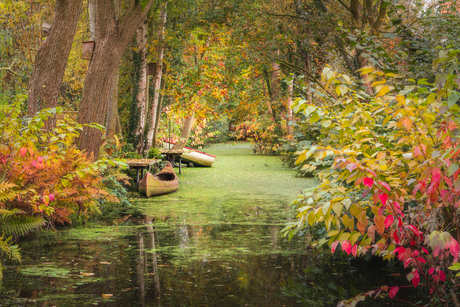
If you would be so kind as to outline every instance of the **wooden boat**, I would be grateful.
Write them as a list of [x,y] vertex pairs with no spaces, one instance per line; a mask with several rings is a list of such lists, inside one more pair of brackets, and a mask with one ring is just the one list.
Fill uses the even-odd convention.
[[139,183],[139,192],[143,193],[148,197],[159,195],[167,194],[175,191],[179,188],[179,183],[178,178],[169,162],[167,162],[166,166],[159,172],[153,175],[147,172],[143,179]]
[[[187,162],[191,162],[195,165],[198,166],[211,167],[216,158],[216,156],[197,150],[186,146],[184,146],[184,151],[181,156],[183,161]],[[164,147],[167,149],[170,144],[166,141]],[[171,142],[171,147],[174,145]]]
[[188,147],[184,147],[184,152],[182,155],[182,159],[186,161],[191,162],[195,165],[207,167],[211,167],[216,158],[216,156]]

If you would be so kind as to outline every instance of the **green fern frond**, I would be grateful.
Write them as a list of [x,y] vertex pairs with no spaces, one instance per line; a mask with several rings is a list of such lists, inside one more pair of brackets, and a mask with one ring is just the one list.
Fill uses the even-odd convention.
[[17,194],[16,192],[11,189],[17,186],[16,185],[8,182],[7,181],[3,181],[1,182],[0,183],[0,203],[2,203],[6,201],[10,201],[14,199],[15,198]]
[[0,221],[3,221],[0,225],[0,233],[4,233],[6,235],[10,235],[23,236],[27,234],[31,231],[39,228],[44,225],[45,221],[40,217],[31,216],[15,214],[10,216],[6,218],[0,214]]

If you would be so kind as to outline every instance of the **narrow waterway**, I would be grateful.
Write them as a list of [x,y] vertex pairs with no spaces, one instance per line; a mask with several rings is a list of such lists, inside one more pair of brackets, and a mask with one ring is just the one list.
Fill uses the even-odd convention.
[[291,215],[290,203],[298,192],[312,185],[312,179],[297,178],[291,169],[283,167],[279,158],[252,155],[248,144],[239,143],[214,146],[206,150],[218,157],[212,168],[185,168],[179,176],[181,186],[177,192],[167,195],[148,199],[140,197],[132,200],[132,205],[140,207],[146,216],[136,225],[93,228],[80,228],[62,232],[58,238],[54,235],[22,244],[23,261],[18,270],[11,269],[7,270],[1,287],[2,295],[16,298],[17,302],[9,300],[9,305],[54,306],[296,306],[296,299],[283,294],[282,289],[290,279],[301,273],[308,264],[305,254],[305,243],[298,240],[286,241],[279,232]]

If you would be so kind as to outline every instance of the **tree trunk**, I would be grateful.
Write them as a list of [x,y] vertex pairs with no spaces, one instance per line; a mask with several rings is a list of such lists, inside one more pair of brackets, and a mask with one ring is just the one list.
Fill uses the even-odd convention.
[[286,110],[286,131],[288,136],[291,136],[292,132],[292,129],[289,123],[292,119],[293,115],[292,111],[293,95],[294,84],[294,80],[293,79],[291,84],[290,82],[288,85],[288,92]]
[[140,76],[138,84],[138,91],[136,99],[137,101],[137,106],[139,117],[138,121],[138,125],[135,132],[137,141],[136,148],[139,153],[141,153],[144,147],[144,136],[145,122],[146,110],[148,98],[148,88],[147,65],[146,59],[147,29],[147,21],[146,19],[136,32],[137,34],[136,36],[139,56],[141,61],[140,66]]
[[191,115],[185,119],[184,126],[181,134],[180,139],[172,148],[174,150],[178,150],[183,149],[189,138],[193,124],[194,114],[194,110]]
[[[84,89],[77,121],[82,124],[90,124],[92,123],[103,124],[106,115],[107,107],[107,100],[110,94],[113,82],[113,78],[121,60],[123,53],[128,45],[138,27],[146,17],[148,11],[155,1],[150,0],[143,11],[136,0],[117,23],[114,17],[114,10],[112,0],[96,0],[96,48],[84,82]],[[96,159],[98,154],[102,132],[98,129],[85,125],[79,139],[79,143],[80,149],[85,150],[90,157]]]
[[[106,127],[106,139],[113,139],[118,130],[121,132],[121,127],[117,128],[119,122],[118,103],[118,91],[119,75],[119,71],[117,68],[114,78],[112,86],[111,94],[108,100],[107,120]],[[115,18],[118,22],[119,19],[121,6],[121,0],[114,0],[114,6]],[[91,27],[91,19],[90,21],[90,29]],[[94,23],[94,29],[95,27],[95,21]],[[89,0],[92,1],[97,1],[95,0]]]
[[90,38],[91,41],[95,41],[96,29],[96,9],[95,4],[96,0],[89,0],[88,3],[88,10]]
[[[74,0],[72,1],[56,0],[55,17],[49,35],[41,45],[36,55],[34,68],[30,79],[28,101],[28,116],[32,118],[40,109],[47,108],[53,108],[57,106],[58,99],[60,92],[61,83],[64,76],[66,66],[68,58],[72,45],[78,19],[81,9],[83,0]],[[53,127],[54,122],[50,123]]]
[[167,17],[167,3],[165,3],[160,10],[159,19],[158,37],[159,43],[157,47],[157,60],[156,71],[155,75],[153,79],[155,92],[152,104],[148,109],[147,119],[149,119],[147,135],[146,136],[146,145],[145,150],[149,150],[152,146],[155,129],[156,117],[160,115],[156,113],[158,108],[160,93],[160,89],[162,77],[163,64],[164,48],[164,34]]
[[117,104],[118,100],[118,92],[119,72],[117,68],[114,78],[108,102],[107,118],[106,131],[106,136],[108,139],[112,139],[116,133],[117,126],[119,117],[118,112],[118,108]]
[[157,144],[157,137],[160,120],[161,116],[160,117],[161,111],[161,107],[163,103],[165,95],[164,96],[164,91],[166,86],[166,81],[164,78],[162,81],[162,92],[163,94],[161,94],[159,104],[158,102],[156,113],[157,114],[155,123],[153,139],[152,143],[152,147],[155,148],[156,148]]

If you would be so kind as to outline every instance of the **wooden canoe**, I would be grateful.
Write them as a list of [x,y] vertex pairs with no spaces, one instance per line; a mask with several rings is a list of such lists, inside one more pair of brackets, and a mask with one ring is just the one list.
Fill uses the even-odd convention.
[[[207,167],[211,167],[216,158],[216,156],[197,150],[186,146],[184,146],[184,150],[181,156],[184,161],[188,162],[192,162],[194,165]],[[167,141],[163,147],[168,148],[169,144]],[[171,148],[172,146],[174,144],[171,144]]]
[[216,157],[207,153],[196,150],[189,147],[184,147],[184,152],[182,155],[182,159],[186,161],[191,162],[196,165],[201,166],[207,167],[211,167]]
[[147,172],[143,179],[139,183],[139,191],[148,197],[159,195],[167,194],[175,191],[179,188],[179,183],[178,178],[169,162],[167,162],[166,166],[159,172],[153,175]]

